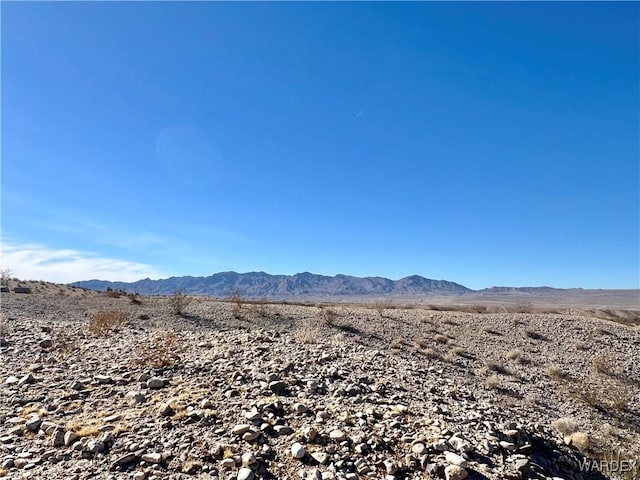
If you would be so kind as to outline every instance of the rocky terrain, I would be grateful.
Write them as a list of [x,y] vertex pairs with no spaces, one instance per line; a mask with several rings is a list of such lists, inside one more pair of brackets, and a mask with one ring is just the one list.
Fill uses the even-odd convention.
[[583,315],[527,313],[475,313],[373,305],[314,305],[214,300],[201,297],[144,297],[49,286],[37,294],[2,293],[0,437],[0,478],[23,479],[341,479],[559,479],[638,478],[640,451],[640,329],[633,320],[624,324]]

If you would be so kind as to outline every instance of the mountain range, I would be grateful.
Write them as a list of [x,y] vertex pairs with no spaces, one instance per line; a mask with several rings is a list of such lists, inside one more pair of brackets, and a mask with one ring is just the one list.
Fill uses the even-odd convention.
[[472,292],[469,288],[451,281],[429,279],[416,275],[406,277],[395,281],[381,277],[358,277],[339,274],[334,276],[319,275],[306,272],[293,275],[272,275],[262,272],[237,273],[233,272],[223,272],[204,277],[186,276],[155,280],[145,279],[134,282],[115,282],[99,280],[90,280],[73,283],[73,285],[100,291],[111,289],[146,295],[168,295],[180,290],[187,294],[223,297],[236,293],[249,298],[266,297],[272,299],[280,299],[298,297],[308,298],[366,296],[411,296],[427,294],[462,294]]

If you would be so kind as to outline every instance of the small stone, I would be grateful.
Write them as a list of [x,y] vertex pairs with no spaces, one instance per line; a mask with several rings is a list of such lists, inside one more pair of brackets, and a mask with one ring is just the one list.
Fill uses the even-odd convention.
[[64,444],[65,446],[69,446],[73,444],[76,441],[78,437],[76,433],[72,431],[69,431],[64,434]]
[[147,463],[153,464],[157,464],[162,463],[162,454],[160,453],[148,453],[143,455],[142,454],[141,460]]
[[328,458],[328,457],[327,453],[323,452],[313,452],[312,454],[311,452],[311,456],[318,464],[322,465],[325,464]]
[[463,480],[468,476],[468,472],[463,468],[457,465],[450,465],[445,468],[445,480]]
[[125,399],[126,401],[129,406],[135,406],[137,405],[145,402],[145,396],[139,391],[130,391],[125,394]]
[[336,441],[337,442],[341,442],[345,440],[346,440],[346,436],[342,430],[337,429],[332,431],[331,431],[329,435],[331,439]]
[[516,449],[516,445],[513,443],[505,441],[500,441],[499,443],[500,447],[504,449],[504,450],[513,451]]
[[6,378],[5,383],[5,384],[9,385],[16,384],[19,382],[19,378],[15,376],[10,376]]
[[92,453],[98,453],[103,452],[106,448],[104,442],[97,440],[90,440],[87,444],[87,449]]
[[54,447],[64,446],[64,437],[65,433],[63,429],[57,428],[53,431],[51,439],[52,443]]
[[451,465],[459,466],[462,467],[466,467],[468,463],[466,459],[465,459],[461,456],[452,452],[447,451],[446,453],[445,451],[445,458],[447,462]]
[[162,416],[169,416],[173,415],[174,411],[169,401],[161,404],[158,408],[158,413]]
[[243,440],[247,441],[248,442],[252,442],[257,439],[260,435],[260,432],[251,430],[249,431],[248,431],[242,435]]
[[146,381],[146,386],[151,389],[160,389],[164,387],[165,383],[163,379],[158,377],[153,377]]
[[412,452],[413,453],[417,455],[421,455],[426,452],[426,447],[423,443],[419,442],[414,444],[411,448]]
[[38,431],[39,428],[42,423],[42,419],[38,416],[33,416],[35,417],[30,418],[25,424],[26,429],[29,431],[34,432]]
[[254,474],[252,470],[249,468],[243,467],[239,469],[237,476],[237,480],[250,480],[254,478]]
[[113,378],[109,376],[105,375],[97,375],[93,377],[95,381],[100,384],[110,384],[114,383]]
[[530,465],[530,461],[527,457],[523,459],[519,459],[515,461],[515,465],[516,469],[520,472],[524,472],[528,470],[529,470]]
[[18,386],[26,385],[27,384],[31,384],[35,383],[35,379],[31,373],[29,373],[21,378],[18,382]]
[[304,446],[297,442],[293,444],[291,448],[291,452],[293,457],[299,459],[303,458],[306,454],[306,450]]
[[269,389],[276,394],[281,394],[285,393],[286,389],[286,385],[284,382],[280,381],[273,381],[269,383]]
[[275,425],[274,427],[273,425],[273,430],[279,435],[285,435],[293,433],[293,430],[289,427],[285,425]]
[[44,338],[46,339],[42,339],[39,343],[39,346],[42,348],[50,348],[53,344],[53,342],[51,338]]
[[254,454],[250,452],[248,452],[243,454],[241,459],[243,468],[244,467],[249,467],[254,464],[256,463],[256,458]]
[[112,466],[113,469],[130,464],[137,460],[138,456],[134,453],[127,453],[115,460]]
[[235,435],[240,436],[249,431],[251,427],[251,425],[245,424],[240,424],[236,426],[232,429],[231,433]]

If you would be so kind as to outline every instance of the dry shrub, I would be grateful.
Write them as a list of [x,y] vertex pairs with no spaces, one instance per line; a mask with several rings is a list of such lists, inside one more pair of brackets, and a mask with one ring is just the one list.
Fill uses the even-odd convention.
[[128,320],[128,314],[125,312],[114,310],[110,310],[108,311],[99,311],[94,317],[89,324],[89,329],[91,333],[98,335],[103,335],[119,328]]
[[186,296],[182,290],[177,290],[169,299],[169,304],[171,308],[172,313],[176,315],[183,315],[187,306],[191,303],[192,299]]
[[550,365],[546,370],[546,374],[555,379],[560,380],[566,379],[569,375],[559,367],[555,365]]
[[493,375],[489,377],[483,382],[483,386],[487,389],[492,390],[497,389],[500,385],[500,379],[497,375]]
[[613,358],[608,355],[603,354],[594,358],[591,363],[592,369],[597,373],[609,376],[615,376],[615,362]]
[[232,309],[232,313],[233,317],[237,319],[241,319],[242,313],[241,314],[243,304],[247,302],[246,301],[238,290],[234,290],[228,298],[228,301],[233,304]]
[[577,422],[574,418],[568,417],[563,417],[556,420],[551,423],[551,427],[557,431],[564,436],[566,436],[578,431],[578,426]]
[[564,437],[565,443],[568,445],[573,445],[582,451],[586,451],[590,444],[589,436],[584,432],[576,431],[570,434],[569,434]]
[[160,332],[151,338],[149,344],[143,347],[136,363],[156,369],[164,367],[173,366],[181,360],[180,352],[184,351],[184,348],[175,332]]
[[328,308],[323,308],[322,311],[322,319],[325,325],[332,327],[335,327],[338,315],[336,311],[334,309]]
[[454,362],[457,357],[462,356],[466,353],[463,347],[454,347],[445,355],[444,360],[448,362]]
[[440,334],[436,334],[435,336],[434,334],[434,341],[437,341],[435,342],[445,344],[449,341],[448,340],[444,335]]
[[510,351],[506,354],[506,358],[510,360],[515,360],[521,357],[522,356],[522,352],[519,350],[515,349]]

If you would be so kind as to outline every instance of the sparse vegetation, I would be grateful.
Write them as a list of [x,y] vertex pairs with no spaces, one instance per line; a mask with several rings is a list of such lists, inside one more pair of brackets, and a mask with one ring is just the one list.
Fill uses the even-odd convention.
[[321,313],[323,322],[326,326],[332,327],[336,327],[337,323],[338,313],[334,309],[330,308],[323,308]]
[[181,361],[181,352],[185,349],[174,332],[166,331],[159,333],[152,337],[149,343],[142,348],[137,360],[137,364],[155,368],[170,367]]
[[9,269],[1,269],[0,272],[0,285],[5,287],[9,285],[9,281],[11,277],[12,271]]
[[114,310],[110,310],[106,311],[100,311],[95,314],[89,325],[90,332],[96,335],[104,335],[118,329],[128,320],[128,316],[126,312]]
[[242,307],[245,302],[245,300],[242,296],[239,290],[234,290],[227,300],[233,304],[232,309],[232,314],[234,318],[238,319],[242,319]]
[[185,295],[183,291],[177,290],[169,299],[169,304],[171,308],[171,312],[175,315],[184,315],[187,307],[191,302],[191,298]]

